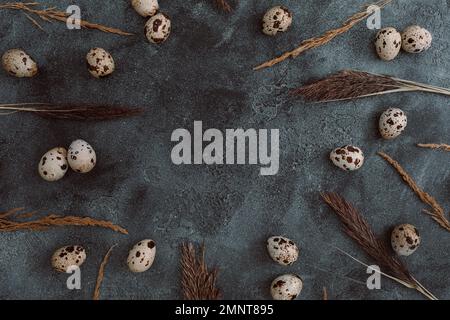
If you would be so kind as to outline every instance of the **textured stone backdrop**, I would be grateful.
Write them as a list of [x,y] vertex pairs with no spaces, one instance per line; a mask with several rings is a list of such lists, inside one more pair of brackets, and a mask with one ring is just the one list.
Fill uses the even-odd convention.
[[[23,207],[66,214],[87,215],[114,221],[128,228],[130,235],[125,236],[101,229],[79,228],[55,229],[40,233],[22,232],[0,234],[0,299],[91,299],[98,267],[109,246],[118,243],[109,263],[102,289],[102,299],[177,299],[181,297],[179,286],[179,244],[186,240],[207,243],[207,262],[221,267],[219,285],[228,299],[269,299],[269,284],[279,273],[296,272],[305,280],[301,299],[320,299],[325,285],[332,299],[422,299],[419,294],[384,279],[381,290],[367,291],[365,269],[332,248],[337,246],[366,261],[371,262],[354,243],[343,234],[335,217],[319,198],[319,191],[339,191],[358,206],[375,230],[388,241],[390,228],[399,223],[412,223],[420,229],[423,243],[416,253],[405,260],[412,273],[438,297],[450,299],[449,234],[420,211],[425,207],[376,152],[382,149],[402,163],[422,187],[436,197],[446,209],[450,211],[450,154],[416,148],[416,142],[450,142],[450,98],[424,94],[401,94],[342,103],[310,104],[288,98],[287,91],[310,80],[348,67],[450,87],[450,59],[448,31],[450,27],[450,1],[396,0],[382,12],[382,25],[402,29],[414,23],[430,29],[434,37],[432,49],[420,55],[402,54],[390,64],[379,60],[374,51],[372,41],[376,32],[366,29],[364,22],[330,44],[270,69],[254,72],[252,67],[294,46],[302,40],[339,25],[362,6],[366,1],[293,0],[269,1],[241,1],[232,15],[221,14],[208,0],[176,1],[160,0],[161,10],[172,17],[172,34],[167,42],[159,46],[148,43],[143,34],[145,20],[136,14],[127,1],[47,1],[61,8],[74,3],[81,5],[84,18],[137,33],[135,37],[124,37],[90,30],[68,31],[62,23],[43,24],[46,34],[35,27],[20,12],[0,11],[0,52],[19,46],[30,53],[40,65],[40,74],[32,79],[15,79],[0,71],[0,103],[30,102],[118,104],[146,107],[145,116],[111,122],[89,123],[48,121],[25,114],[0,117],[0,209]],[[194,120],[202,120],[205,128],[280,128],[280,173],[274,177],[261,177],[256,166],[174,166],[170,159],[170,135],[175,128],[192,128]],[[37,173],[37,163],[44,152],[55,146],[67,146],[77,138],[84,138],[96,148],[98,164],[91,174],[81,175],[70,172],[58,183],[45,183]],[[87,248],[88,258],[82,268],[82,291],[70,291],[65,288],[66,275],[54,273],[50,265],[50,256],[55,249],[67,244],[82,244]],[[270,260],[265,249],[266,237],[279,234],[285,235],[296,241],[301,248],[299,261],[290,267],[279,266]],[[155,265],[145,274],[133,274],[127,270],[126,257],[130,247],[143,238],[154,238],[158,244]],[[290,31],[274,38],[263,36],[259,21],[267,8],[282,3],[294,12],[294,23]],[[377,120],[382,111],[390,106],[403,108],[409,116],[409,126],[401,137],[391,142],[383,141],[377,133]],[[353,173],[339,171],[327,159],[330,149],[345,144],[354,144],[364,149],[367,159],[363,169]],[[95,45],[110,50],[118,68],[111,78],[99,80],[92,78],[86,70],[84,56]]]

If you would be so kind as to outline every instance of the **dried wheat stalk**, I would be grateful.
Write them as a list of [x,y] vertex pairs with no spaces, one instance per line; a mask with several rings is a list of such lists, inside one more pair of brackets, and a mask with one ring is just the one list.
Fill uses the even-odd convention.
[[8,115],[20,112],[27,112],[32,113],[44,118],[63,120],[78,120],[82,121],[91,120],[95,121],[104,120],[109,120],[137,115],[143,112],[143,108],[134,108],[99,106],[84,105],[78,106],[65,106],[49,104],[29,103],[23,103],[21,104],[0,104],[0,115]]
[[321,102],[340,101],[380,95],[394,93],[419,91],[446,95],[450,96],[450,90],[443,88],[405,80],[388,76],[353,70],[344,70],[316,82],[299,88],[292,91],[292,94],[301,96],[308,101]]
[[[70,15],[68,13],[56,10],[55,8],[37,9],[37,7],[42,5],[38,2],[10,2],[8,3],[0,4],[0,9],[4,9],[19,10],[25,13],[25,14],[30,21],[41,29],[43,30],[42,26],[29,14],[34,14],[44,21],[49,22],[54,20],[66,23],[67,19]],[[89,29],[94,29],[99,30],[103,32],[127,36],[133,35],[132,33],[126,32],[119,29],[106,26],[94,23],[88,21],[82,20],[80,22],[81,27]]]
[[[322,35],[318,37],[311,38],[304,41],[298,47],[291,51],[286,52],[280,56],[266,62],[256,67],[252,70],[258,70],[269,67],[284,61],[290,57],[294,58],[306,51],[315,48],[322,46],[326,44],[331,41],[338,36],[350,30],[354,26],[360,22],[368,18],[372,13],[366,9],[372,5],[369,5],[364,8],[364,10],[355,14],[346,20],[343,25],[339,28],[330,30],[326,32]],[[382,0],[371,4],[382,8],[389,4],[393,0]]]
[[66,216],[50,215],[29,221],[19,221],[11,219],[15,214],[18,219],[32,218],[34,216],[34,212],[27,213],[19,215],[16,214],[24,209],[22,208],[16,208],[0,214],[0,232],[11,232],[24,230],[33,231],[40,231],[45,230],[51,227],[76,226],[97,227],[107,228],[123,234],[128,234],[127,230],[109,221],[98,220],[88,217]]
[[323,287],[323,300],[326,301],[328,300],[328,295],[327,288],[325,287]]
[[205,248],[203,244],[200,249],[200,255],[198,256],[195,248],[192,243],[184,243],[181,248],[182,252],[181,262],[182,272],[182,287],[183,295],[185,300],[218,300],[221,296],[220,289],[216,288],[216,284],[218,269],[216,268],[211,271],[209,271],[205,261]]
[[339,218],[344,227],[344,232],[356,242],[371,258],[375,260],[378,266],[382,269],[387,271],[382,274],[403,285],[409,288],[417,290],[431,300],[437,299],[411,275],[404,264],[391,254],[384,242],[378,239],[373,232],[371,228],[356,208],[339,195],[335,193],[323,193],[322,197],[327,204],[332,208]]
[[430,195],[421,189],[411,177],[401,166],[399,163],[386,154],[382,152],[378,152],[379,155],[395,168],[402,178],[416,194],[420,199],[424,203],[430,206],[432,210],[431,211],[423,210],[434,219],[440,226],[444,228],[448,231],[450,231],[450,222],[445,216],[444,210],[436,200]]
[[446,144],[417,144],[418,147],[427,148],[431,149],[442,150],[450,152],[450,145]]
[[223,11],[227,13],[231,12],[233,10],[231,6],[227,0],[214,0],[218,8],[219,8]]
[[107,264],[112,253],[113,248],[117,245],[112,245],[109,249],[103,259],[100,266],[96,282],[95,290],[94,291],[93,300],[99,300],[100,298],[100,288],[104,278],[104,274],[105,268]]

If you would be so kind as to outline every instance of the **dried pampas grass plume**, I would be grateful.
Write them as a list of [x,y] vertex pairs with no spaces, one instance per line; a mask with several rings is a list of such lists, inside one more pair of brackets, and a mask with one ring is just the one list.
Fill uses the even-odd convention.
[[[91,227],[100,227],[109,229],[124,234],[128,234],[127,230],[120,226],[116,225],[109,221],[99,220],[89,217],[65,216],[49,215],[32,220],[22,220],[32,218],[36,212],[30,212],[21,214],[17,214],[23,210],[23,208],[16,208],[0,214],[0,232],[12,232],[25,230],[32,231],[42,231],[52,227],[76,226]],[[21,221],[10,219],[14,216]]]
[[[0,4],[0,9],[6,9],[17,10],[22,11],[29,20],[36,26],[40,29],[44,30],[37,20],[30,15],[34,15],[42,20],[47,22],[58,21],[66,23],[71,14],[65,12],[56,10],[54,7],[43,9],[39,9],[36,7],[43,6],[38,2],[10,2],[6,3]],[[128,36],[133,35],[132,33],[126,32],[119,29],[106,26],[99,24],[89,22],[81,19],[80,24],[82,28],[95,29],[106,33],[110,33],[119,35]]]
[[[383,271],[383,275],[409,288],[416,290],[431,300],[436,300],[436,297],[418,282],[410,273],[404,264],[399,260],[393,256],[383,241],[379,240],[375,235],[372,229],[356,208],[342,197],[335,193],[323,193],[322,198],[334,211],[340,220],[344,227],[344,232],[358,244],[378,265]],[[352,257],[352,258],[360,263],[360,261]]]
[[104,278],[105,269],[113,250],[116,245],[112,245],[109,249],[104,257],[102,261],[99,269],[95,287],[94,291],[93,300],[99,300],[100,298],[100,288]]
[[405,182],[414,192],[420,199],[424,203],[431,207],[431,211],[423,210],[429,215],[442,227],[448,231],[450,231],[450,222],[445,216],[444,210],[440,204],[430,195],[421,189],[417,184],[411,177],[402,167],[398,162],[393,159],[388,155],[382,152],[378,152],[378,155],[388,162],[400,175]]
[[182,287],[183,295],[185,300],[218,300],[221,296],[221,292],[216,286],[218,270],[217,267],[211,271],[208,268],[205,261],[205,247],[203,244],[200,248],[200,254],[197,254],[195,247],[192,243],[183,243],[181,249],[182,254],[181,258],[182,280]]
[[417,144],[418,147],[425,148],[433,149],[437,150],[441,150],[445,151],[450,152],[450,145],[446,144]]
[[320,80],[309,85],[306,85],[292,91],[292,95],[302,96],[305,100],[315,102],[326,102],[348,100],[393,93],[406,92],[425,92],[445,95],[450,96],[450,90],[443,88],[405,80],[389,76],[354,70],[344,70]]

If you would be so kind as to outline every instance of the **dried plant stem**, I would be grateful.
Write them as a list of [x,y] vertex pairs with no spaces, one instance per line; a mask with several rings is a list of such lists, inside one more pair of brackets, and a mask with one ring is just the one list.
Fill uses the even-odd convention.
[[[8,3],[0,4],[0,9],[4,9],[19,10],[25,13],[27,17],[33,24],[37,26],[41,29],[43,29],[40,25],[35,19],[30,16],[30,14],[34,14],[44,21],[49,22],[53,20],[62,22],[66,23],[67,19],[71,16],[68,13],[56,10],[55,8],[37,9],[35,8],[42,5],[38,2],[12,2]],[[94,29],[99,30],[103,32],[126,36],[134,35],[132,33],[126,32],[119,29],[106,26],[99,24],[88,22],[90,21],[81,20],[80,23],[81,27],[89,29]]]
[[[323,193],[322,197],[327,204],[334,210],[344,227],[344,232],[358,244],[371,258],[375,260],[379,267],[387,271],[380,273],[409,288],[415,289],[431,300],[436,298],[418,282],[414,278],[403,263],[391,254],[384,242],[378,239],[375,235],[372,229],[356,208],[342,197],[335,193]],[[367,265],[352,257],[355,260],[364,265]]]
[[[107,228],[123,234],[128,234],[127,230],[109,221],[95,219],[88,217],[66,216],[50,215],[30,221],[21,221],[11,220],[12,216],[23,210],[22,208],[16,208],[0,214],[0,232],[11,232],[24,230],[33,231],[42,231],[52,227],[74,226],[97,227]],[[16,217],[17,218],[32,218],[35,212],[30,212]]]
[[32,113],[44,118],[63,120],[76,120],[81,121],[90,120],[94,121],[105,120],[109,120],[137,115],[143,112],[143,108],[130,108],[110,106],[93,106],[89,105],[73,106],[67,106],[39,103],[20,103],[18,104],[0,104],[0,115],[8,115],[19,112],[25,112]]
[[418,91],[445,95],[450,96],[450,90],[443,88],[397,78],[389,76],[354,70],[343,70],[311,84],[299,88],[292,91],[292,94],[301,96],[308,101],[321,102],[326,102],[347,100],[387,94],[393,93]]
[[112,253],[112,251],[116,245],[112,245],[109,249],[103,259],[100,266],[96,282],[95,290],[94,291],[93,300],[99,300],[100,296],[100,288],[104,278],[104,274],[105,268],[107,264]]
[[402,167],[399,163],[386,154],[382,152],[377,153],[392,166],[393,166],[403,179],[416,194],[420,199],[424,203],[431,207],[432,211],[424,210],[427,214],[431,216],[439,225],[448,231],[450,231],[450,222],[445,216],[444,210],[436,200],[430,195],[421,189],[406,171]]
[[417,144],[418,147],[425,148],[434,149],[438,149],[450,152],[450,145],[446,144]]
[[182,287],[183,295],[185,300],[216,300],[220,299],[221,294],[220,290],[216,288],[216,283],[218,271],[217,267],[210,272],[205,262],[205,248],[203,244],[200,249],[200,254],[198,257],[195,247],[191,242],[187,244],[183,244],[181,248],[182,254],[181,260],[182,276]]
[[216,5],[223,11],[227,13],[230,13],[232,11],[232,7],[231,6],[227,0],[215,0]]
[[[368,18],[372,13],[366,9],[371,5],[368,5],[364,10],[355,14],[346,20],[343,25],[339,28],[330,30],[326,32],[321,36],[308,39],[302,42],[298,47],[291,51],[286,52],[280,56],[275,58],[255,67],[253,70],[258,70],[269,67],[284,61],[290,57],[294,58],[298,56],[304,52],[311,49],[319,47],[324,45],[331,41],[338,36],[348,31],[357,24],[362,21]],[[372,4],[381,8],[382,8],[389,4],[393,0],[382,0]]]
[[328,300],[328,295],[327,288],[325,287],[323,287],[323,300],[326,301]]

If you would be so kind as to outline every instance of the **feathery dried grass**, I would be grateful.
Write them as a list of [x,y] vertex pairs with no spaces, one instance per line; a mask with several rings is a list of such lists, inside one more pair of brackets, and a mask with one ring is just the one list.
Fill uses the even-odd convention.
[[221,296],[221,291],[216,287],[216,283],[218,272],[217,267],[210,272],[205,262],[205,247],[203,244],[200,248],[200,255],[198,256],[195,248],[192,243],[184,243],[181,248],[182,254],[181,260],[182,274],[182,287],[183,295],[185,300],[218,300]]
[[[49,22],[53,20],[62,22],[66,23],[67,19],[70,15],[68,13],[56,10],[54,7],[50,8],[42,9],[35,8],[42,5],[38,2],[10,2],[8,3],[0,4],[0,9],[5,9],[18,10],[24,12],[27,17],[32,23],[38,27],[43,30],[42,26],[29,14],[33,14],[35,15],[44,21]],[[89,29],[94,29],[99,30],[103,32],[126,36],[130,36],[134,34],[123,31],[122,30],[83,20],[81,20],[80,23],[81,27]]]
[[231,6],[227,0],[215,0],[216,6],[222,10],[223,11],[227,13],[229,13],[233,10]]
[[319,102],[326,102],[347,100],[367,97],[400,92],[408,92],[419,91],[446,95],[450,95],[450,90],[443,88],[419,83],[392,77],[354,70],[344,70],[320,80],[309,85],[303,86],[290,92],[294,95],[301,96],[308,101]]
[[343,70],[336,74],[327,77],[311,84],[299,88],[292,91],[291,94],[303,97],[306,101],[325,102],[338,101],[362,98],[392,93],[419,91],[441,94],[450,96],[450,90],[417,82],[410,81],[363,71],[351,70]]
[[328,300],[328,295],[327,288],[325,287],[323,287],[323,300],[326,301]]
[[446,144],[417,144],[418,147],[425,148],[433,149],[437,150],[441,150],[450,152],[450,145]]
[[[298,56],[308,50],[322,46],[326,44],[331,41],[338,36],[348,31],[360,22],[368,18],[372,13],[366,9],[372,5],[369,5],[364,8],[364,10],[355,14],[346,20],[342,26],[336,29],[329,30],[322,35],[321,36],[308,39],[302,42],[298,47],[291,51],[286,52],[280,56],[256,66],[253,70],[258,70],[269,67],[284,61],[289,58],[294,58]],[[383,8],[393,0],[382,0],[371,4],[380,7],[378,8]]]
[[110,120],[114,119],[134,116],[143,113],[143,108],[134,108],[99,106],[84,105],[78,106],[65,106],[49,104],[27,103],[22,104],[0,104],[0,115],[8,115],[20,112],[29,112],[44,118],[59,120],[66,120],[85,121],[90,120],[95,121]]
[[96,285],[94,291],[93,300],[99,300],[100,298],[100,288],[104,278],[104,274],[106,266],[112,253],[112,251],[116,245],[112,245],[109,249],[103,259],[100,266],[96,282]]
[[98,220],[88,217],[67,216],[49,215],[34,220],[20,221],[10,219],[14,216],[19,219],[28,219],[33,217],[35,213],[33,212],[17,215],[24,208],[16,208],[0,214],[0,232],[10,232],[26,230],[31,231],[41,231],[46,230],[51,227],[78,226],[107,228],[123,234],[128,234],[127,230],[109,221],[102,220]]
[[383,274],[403,285],[409,288],[415,289],[431,300],[436,298],[414,278],[403,263],[392,255],[383,241],[377,238],[369,225],[356,208],[339,195],[335,193],[322,193],[322,199],[334,210],[344,227],[344,232],[358,244],[371,258],[375,260],[379,267],[383,270]]
[[436,200],[430,195],[421,189],[406,171],[402,167],[398,162],[393,159],[388,155],[382,152],[377,153],[392,166],[399,173],[402,178],[415,193],[419,197],[421,201],[431,207],[431,211],[423,210],[429,215],[442,227],[448,231],[450,231],[450,222],[445,216],[444,210]]

